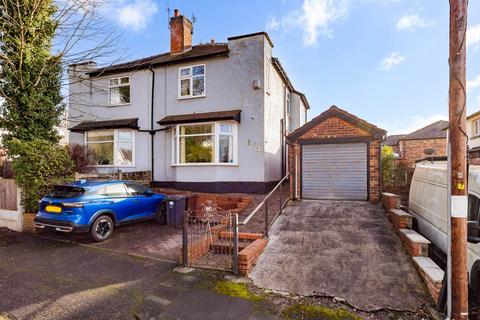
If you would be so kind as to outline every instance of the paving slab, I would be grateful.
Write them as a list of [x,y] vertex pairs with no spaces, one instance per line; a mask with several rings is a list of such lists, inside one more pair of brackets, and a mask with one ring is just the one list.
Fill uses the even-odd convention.
[[316,295],[338,297],[344,299],[355,308],[368,311],[383,309],[417,311],[424,304],[432,302],[409,256],[402,246],[400,239],[393,231],[381,207],[366,202],[342,201],[319,201],[303,200],[297,201],[286,207],[285,214],[281,215],[270,230],[270,240],[264,252],[260,257],[250,276],[256,285],[263,288],[283,291],[306,296]]

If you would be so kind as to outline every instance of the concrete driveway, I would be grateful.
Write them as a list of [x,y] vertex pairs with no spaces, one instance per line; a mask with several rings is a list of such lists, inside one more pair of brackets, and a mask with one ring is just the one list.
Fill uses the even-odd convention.
[[430,300],[423,285],[398,237],[394,233],[381,207],[365,202],[337,201],[310,201],[304,200],[295,202],[285,208],[285,212],[274,224],[270,232],[270,241],[250,276],[257,286],[308,296],[314,295],[339,297],[344,299],[355,308],[368,311],[381,309],[404,310],[414,311]]

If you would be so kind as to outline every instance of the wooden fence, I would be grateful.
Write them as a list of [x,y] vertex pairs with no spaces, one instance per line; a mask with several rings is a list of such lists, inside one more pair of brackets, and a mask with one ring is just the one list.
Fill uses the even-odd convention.
[[0,179],[0,210],[17,210],[17,187],[14,179]]

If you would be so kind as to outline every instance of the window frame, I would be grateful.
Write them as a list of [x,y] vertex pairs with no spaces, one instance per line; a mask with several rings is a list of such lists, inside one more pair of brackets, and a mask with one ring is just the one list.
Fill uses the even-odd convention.
[[477,138],[475,137],[480,137],[480,118],[479,118],[472,121],[472,137]]
[[[132,98],[131,93],[131,83],[130,79],[131,79],[130,75],[123,75],[121,76],[108,78],[108,106],[110,107],[123,106],[130,105],[131,103]],[[129,88],[129,102],[126,103],[112,104],[111,96],[112,97],[111,93],[111,89],[114,88],[124,87],[126,86],[130,87]],[[124,78],[128,78],[128,84],[121,84],[121,79]],[[118,84],[114,85],[111,84],[111,80],[116,80],[114,79],[118,80]]]
[[[177,98],[180,100],[186,99],[201,98],[206,96],[207,82],[206,68],[206,64],[194,64],[196,65],[191,65],[180,67],[178,68],[177,75],[177,84],[178,88],[177,93]],[[203,94],[201,95],[193,95],[193,67],[203,66],[204,70],[203,79],[204,77],[204,87]],[[189,78],[190,82],[190,95],[186,96],[188,95],[182,96],[181,93],[181,81]],[[184,69],[189,69],[190,71],[189,76],[181,76],[181,70],[183,70]]]
[[[172,132],[172,162],[171,166],[175,167],[188,166],[238,166],[238,123],[231,121],[223,121],[219,122],[203,122],[179,124],[174,126]],[[192,137],[194,136],[213,136],[213,162],[183,163],[179,163],[180,155],[180,137]],[[233,151],[233,160],[231,163],[219,162],[219,137],[224,135],[227,136],[232,136]],[[193,126],[196,125],[212,125],[213,129],[212,133],[200,134],[179,135],[180,127],[185,126]],[[224,133],[220,132],[221,125],[229,125],[233,128],[231,133]]]
[[[114,136],[113,145],[113,164],[104,165],[98,164],[90,165],[91,167],[106,168],[120,167],[124,168],[128,168],[135,167],[135,130],[127,129],[104,129],[100,130],[96,130],[88,131],[84,134],[84,143],[87,148],[89,144],[100,143],[109,143],[112,141],[102,141],[88,142],[88,132],[108,132],[113,131]],[[132,164],[124,165],[117,165],[118,155],[118,141],[119,143],[118,133],[122,131],[127,131],[131,133],[132,155]],[[127,140],[121,140],[124,142]]]

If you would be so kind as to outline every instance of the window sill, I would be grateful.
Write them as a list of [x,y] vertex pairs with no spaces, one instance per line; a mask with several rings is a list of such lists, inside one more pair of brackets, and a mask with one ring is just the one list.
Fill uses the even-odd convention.
[[205,93],[204,95],[196,96],[188,96],[184,97],[180,96],[177,97],[178,100],[186,100],[191,99],[204,98],[206,97]]
[[131,101],[130,103],[118,104],[112,105],[110,104],[106,107],[113,107],[111,108],[116,107],[129,106],[131,105]]
[[135,168],[135,165],[133,164],[131,165],[89,165],[89,167],[100,168]]
[[236,163],[187,163],[183,164],[172,164],[171,167],[191,167],[202,166],[200,167],[209,166],[219,166],[232,167],[236,167],[239,165]]

